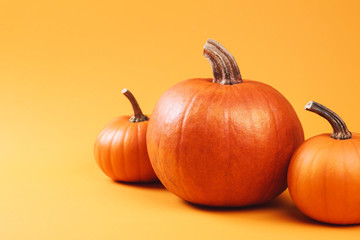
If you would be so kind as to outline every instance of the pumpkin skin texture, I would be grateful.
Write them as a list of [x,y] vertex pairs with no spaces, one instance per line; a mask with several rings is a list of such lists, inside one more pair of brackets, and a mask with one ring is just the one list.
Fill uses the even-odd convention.
[[352,137],[345,140],[335,139],[331,137],[331,133],[315,136],[307,140],[297,149],[292,158],[289,166],[288,175],[288,181],[289,191],[293,200],[296,205],[305,215],[318,221],[334,224],[360,224],[360,134],[356,133],[352,133]]
[[109,177],[115,181],[132,182],[152,182],[158,180],[151,166],[147,151],[146,142],[146,136],[148,124],[147,120],[135,122],[132,122],[128,119],[132,119],[135,117],[127,116],[120,116],[108,123],[98,136],[95,142],[94,153],[96,161],[101,170]]
[[288,101],[277,91],[268,85],[254,81],[241,79],[241,83],[230,85],[219,84],[211,79],[190,79],[179,83],[166,91],[159,100],[152,114],[147,133],[147,146],[151,163],[159,179],[168,190],[185,200],[197,204],[213,206],[244,206],[264,203],[273,199],[287,188],[287,182],[286,178],[288,165],[291,155],[304,139],[302,126],[294,110]]

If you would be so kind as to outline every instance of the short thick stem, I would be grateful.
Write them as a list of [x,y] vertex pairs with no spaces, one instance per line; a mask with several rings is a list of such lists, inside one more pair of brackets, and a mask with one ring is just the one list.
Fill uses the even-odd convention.
[[237,63],[233,57],[221,44],[214,40],[208,39],[204,47],[203,54],[209,61],[211,65],[214,78],[214,82],[224,85],[232,85],[237,84],[242,82],[241,75]]
[[135,98],[131,92],[125,88],[125,89],[122,90],[122,92],[129,100],[132,105],[134,112],[134,116],[129,119],[130,122],[138,122],[147,121],[148,119],[148,117],[143,114],[139,105]]
[[321,116],[325,118],[331,125],[333,129],[333,133],[331,135],[332,138],[340,140],[350,139],[352,137],[352,133],[348,130],[346,125],[345,123],[336,113],[322,105],[316,102],[312,101],[310,101],[310,102],[306,104],[305,109],[312,112],[316,113]]

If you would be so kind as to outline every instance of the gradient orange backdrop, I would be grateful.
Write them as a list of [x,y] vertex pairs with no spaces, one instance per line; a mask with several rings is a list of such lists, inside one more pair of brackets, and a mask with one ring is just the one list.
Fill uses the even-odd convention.
[[315,223],[302,215],[296,208],[286,192],[270,204],[262,207],[228,210],[199,208],[186,203],[159,186],[136,186],[113,183],[97,168],[93,155],[93,143],[98,133],[107,122],[119,115],[131,113],[131,106],[121,94],[121,89],[126,87],[134,93],[146,113],[150,113],[159,97],[167,88],[184,79],[211,76],[211,68],[201,51],[207,38],[217,39],[235,56],[244,78],[265,82],[275,87],[292,103],[302,122],[307,138],[316,134],[332,131],[330,125],[321,118],[302,109],[309,100],[315,100],[331,108],[342,116],[351,131],[360,132],[359,95],[360,46],[360,1],[303,1],[249,1],[186,1],[44,1],[19,1],[1,0],[0,5],[0,192],[0,239],[211,239],[360,239],[360,226],[337,227]]

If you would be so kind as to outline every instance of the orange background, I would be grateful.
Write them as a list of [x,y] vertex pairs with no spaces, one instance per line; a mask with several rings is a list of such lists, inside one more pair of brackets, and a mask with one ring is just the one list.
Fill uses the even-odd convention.
[[0,170],[0,239],[226,239],[360,239],[360,226],[337,227],[315,223],[302,215],[296,208],[286,192],[270,204],[260,207],[224,210],[195,207],[181,200],[160,186],[137,186],[114,183],[97,168],[93,155],[93,144],[96,136],[107,122],[119,115],[131,114],[131,106],[119,91],[126,87],[134,93],[146,113],[150,113],[159,97],[167,88],[184,79],[211,76],[210,65],[202,54],[202,47],[208,37],[218,40],[235,56],[244,78],[261,81],[274,86],[292,103],[302,122],[307,138],[316,134],[332,131],[330,125],[318,116],[302,109],[309,100],[315,100],[329,107],[342,116],[351,131],[360,132],[360,113],[358,115],[360,54],[360,5],[358,1],[279,1],[209,1],[111,1],[107,0],[95,1],[21,1],[1,0],[0,5],[0,126],[1,133]]

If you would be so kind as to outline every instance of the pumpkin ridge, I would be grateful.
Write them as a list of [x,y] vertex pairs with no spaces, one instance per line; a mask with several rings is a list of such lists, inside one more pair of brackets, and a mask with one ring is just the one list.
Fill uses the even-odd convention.
[[[297,166],[300,168],[304,168],[304,162],[302,162],[298,160],[297,162]],[[294,182],[299,182],[303,179],[300,180],[301,176],[299,175],[297,171],[295,171],[296,175],[297,173],[296,178]],[[312,157],[315,161],[320,153],[318,152],[312,156]],[[315,164],[313,160],[312,160],[306,165],[310,165],[311,163],[311,168],[309,169],[314,169],[312,168],[314,164]],[[312,171],[310,171],[309,176],[311,179],[312,175]],[[297,187],[296,190],[298,189]]]
[[[250,111],[250,109],[246,103],[248,99],[248,95],[246,98],[243,93],[239,91],[236,91],[236,94],[240,103],[241,107],[243,110],[243,112],[245,112],[249,113]],[[246,200],[250,198],[249,197],[251,194],[247,191],[241,191],[241,194],[246,194],[241,196],[243,196],[242,198]],[[253,119],[252,118],[251,114],[247,114],[249,115],[245,116],[246,118],[251,119]],[[233,117],[232,110],[230,113],[230,118],[233,119],[232,115]],[[243,118],[244,116],[245,115],[241,115],[240,118]],[[239,85],[236,85],[236,87],[240,87],[240,83]],[[233,87],[231,87],[231,89],[236,89]],[[238,148],[241,145],[237,145]],[[241,182],[238,184],[242,184]],[[246,84],[242,85],[245,86],[245,85]],[[237,118],[236,116],[235,119]],[[249,122],[251,121],[250,119]],[[248,83],[247,81],[246,83]],[[242,158],[241,160],[243,160]]]
[[[356,145],[354,141],[350,141],[354,147],[356,152],[356,155],[358,156],[357,160],[358,159],[360,159],[360,151],[358,146]],[[358,166],[356,167],[359,167],[360,163],[360,161],[358,160],[357,163],[358,161]],[[353,139],[355,139],[354,135],[353,134]],[[358,222],[360,218],[358,216]],[[353,175],[354,175],[354,173],[350,173]]]
[[[165,182],[171,182],[167,174],[163,174],[165,171],[164,165],[164,161],[162,161],[157,158],[151,162],[151,164],[155,172],[159,172],[155,174],[159,176],[159,179],[163,184],[166,188],[166,186]],[[157,140],[155,149],[160,149],[162,139],[160,136]],[[147,148],[151,147],[154,148],[151,144],[149,146],[148,142],[149,130],[146,135]],[[161,178],[164,178],[168,181],[161,181]],[[154,112],[151,114],[154,115]],[[151,121],[150,119],[150,123],[151,125]],[[158,171],[156,170],[161,169]],[[152,151],[147,151],[150,152]],[[158,166],[155,166],[156,165]]]
[[[287,181],[288,185],[295,185],[290,189],[289,187],[290,196],[293,189],[297,191],[297,186],[295,183],[299,182],[301,177],[299,173],[301,171],[292,171],[291,169],[291,178],[289,178],[289,173],[288,175],[288,179]],[[289,167],[288,171],[290,172],[290,169],[297,168],[301,169],[304,168],[304,161],[301,161],[297,160],[295,161],[290,161]],[[307,141],[310,141],[314,138],[309,138],[305,143],[298,148],[292,156],[292,158],[296,156],[298,160],[298,155],[300,154],[304,155],[303,154],[300,150],[301,149],[309,142]],[[311,157],[315,159],[315,155],[316,156],[318,155],[316,154]],[[293,182],[291,183],[293,184],[289,184],[289,181]],[[312,163],[313,163],[313,161],[309,161]],[[302,158],[306,159],[305,157]]]
[[[327,193],[329,190],[329,188],[331,192],[332,189],[330,185],[330,188],[326,185],[328,185],[328,175],[329,177],[328,165],[326,162],[323,166],[324,178],[324,192],[323,190],[324,195],[323,200],[324,198],[325,206],[325,210],[326,220],[329,221],[331,219],[329,213],[329,204],[327,198]],[[330,145],[329,149],[334,149],[335,141],[333,141]],[[329,155],[333,155],[332,153]]]
[[98,164],[98,165],[103,172],[105,172],[102,165],[101,160],[101,156],[100,152],[101,150],[99,145],[98,142],[99,141],[101,140],[102,136],[105,132],[103,129],[99,134],[97,138],[96,137],[94,152],[95,157],[96,161]]
[[[343,187],[342,187],[344,199],[346,201],[343,205],[344,207],[344,211],[342,213],[342,219],[343,219],[345,215],[345,218],[348,211],[348,204],[346,202],[348,202],[348,199],[352,198],[348,196],[348,193],[346,185],[348,179],[347,175],[348,173],[346,165],[346,159],[344,159],[344,154],[340,154],[342,155],[342,172],[343,174],[342,179],[346,179],[343,184]],[[344,153],[344,149],[342,149],[343,151]],[[350,142],[352,142],[351,140]]]
[[[323,182],[324,187],[323,194],[323,198],[325,202],[324,209],[325,214],[327,221],[329,218],[329,210],[328,212],[329,206],[328,208],[327,193],[328,189],[327,184],[328,171],[327,168],[328,168],[327,164],[324,164],[323,169],[323,173],[324,177]],[[313,158],[313,165],[317,165],[315,163],[319,161],[318,159],[320,155],[320,153],[323,153],[323,151],[318,151],[316,157],[317,158]],[[334,146],[335,142],[332,142],[328,148],[330,149]],[[314,174],[312,174],[311,178],[313,179],[315,174],[316,175],[317,175],[316,173]],[[317,169],[316,167],[315,169]],[[313,169],[313,166],[312,167]]]
[[359,160],[360,158],[360,151],[356,144],[355,145],[354,141],[350,141],[354,147],[356,152],[357,152],[358,158]]
[[[236,89],[233,87],[228,89],[231,89],[229,90],[235,92],[235,94],[230,96],[235,96],[240,103],[242,108],[245,109],[244,112],[249,112],[250,109],[248,108],[247,104],[243,104],[247,101],[247,97],[245,97],[243,93],[239,93],[239,91],[233,91]],[[243,199],[248,199],[251,194],[250,195],[248,191],[241,191],[241,193],[243,197]],[[229,120],[230,124],[234,121],[230,121],[230,120],[238,118],[236,116],[234,117],[232,113],[234,112],[229,110],[230,117]],[[234,155],[236,155],[237,154],[233,154],[233,149],[236,149],[234,148],[230,148],[231,149],[231,153]],[[245,117],[252,118],[251,114],[249,114]],[[242,147],[237,143],[236,143],[236,147]],[[241,160],[237,162],[243,161],[243,158],[240,159]],[[234,182],[231,182],[231,185],[234,185]],[[230,127],[230,129],[230,135],[232,132]],[[243,184],[240,182],[238,182],[238,184]],[[243,116],[244,115],[239,116],[242,118]],[[248,83],[247,81],[246,83]],[[243,86],[245,86],[244,84]],[[232,190],[231,192],[233,192]],[[236,199],[235,197],[234,199]],[[236,186],[235,187],[236,189]]]
[[[232,147],[231,134],[231,128],[230,123],[231,125],[230,116],[230,112],[229,108],[225,108],[224,111],[224,118],[226,122],[227,120],[227,127],[226,132],[228,144],[227,143],[228,149],[228,162],[227,164],[228,166],[226,170],[227,170],[228,174],[232,174],[231,171],[231,161],[232,161],[231,157],[232,153],[231,151]],[[233,199],[231,196],[233,185],[233,184],[229,177],[228,179],[228,183],[230,195],[228,192],[227,194],[229,198],[229,199]],[[232,96],[232,94],[226,94],[226,106],[229,101],[230,96]],[[229,90],[230,92],[232,88],[229,88]],[[227,118],[225,117],[226,115],[227,117]],[[228,199],[227,201],[229,201]],[[224,125],[225,127],[225,124]],[[226,199],[225,200],[226,202]]]
[[136,141],[137,149],[136,154],[137,152],[137,157],[139,168],[138,166],[139,172],[138,170],[139,174],[139,179],[143,179],[142,176],[143,178],[142,169],[143,171],[142,167],[143,169],[142,162],[140,157],[139,146],[139,134],[140,124],[137,124],[137,128]]
[[111,169],[115,177],[118,179],[119,177],[117,173],[117,171],[115,171],[116,167],[114,167],[114,161],[117,161],[115,160],[114,160],[112,154],[113,156],[112,151],[113,147],[114,139],[115,138],[118,133],[119,135],[119,129],[123,126],[120,126],[116,128],[115,133],[112,138],[111,141],[109,149],[110,155],[110,163]]
[[[297,186],[303,186],[305,185],[303,182],[301,183],[304,179],[301,178],[301,174],[297,174],[295,180],[293,180],[293,183],[294,187],[289,188],[289,192],[292,197],[292,198],[296,204],[296,201],[292,194],[293,192],[297,192],[299,191],[299,187]],[[312,169],[314,169],[314,167],[316,160],[319,156],[320,155],[320,151],[317,151],[312,157],[311,155],[311,160],[307,165],[306,167],[310,165],[312,166],[307,168]],[[296,173],[300,172],[303,168],[304,170],[304,161],[299,161],[297,158],[296,165],[297,165],[296,168],[300,169],[300,170],[300,171],[294,172]],[[308,178],[305,180],[309,181],[308,179],[310,179],[311,182],[314,174],[313,171],[309,171]],[[300,210],[303,207],[298,206]],[[300,182],[300,184],[296,184],[299,183]],[[301,187],[300,188],[301,190]]]
[[[233,126],[233,120],[232,111],[230,111],[230,108],[225,108],[224,114],[226,111],[228,117],[227,122],[227,127],[228,125],[227,132],[228,130],[227,138],[229,143],[228,146],[229,146],[228,153],[228,161],[229,161],[227,170],[232,174],[231,167],[232,169],[231,162],[231,161],[235,154],[233,153],[233,149],[240,146],[236,146],[236,143],[233,142],[233,138],[234,139],[232,130]],[[227,184],[229,186],[227,196],[231,199],[236,199],[237,197],[238,196],[233,197],[234,193],[233,189],[236,189],[236,185],[234,181],[233,182],[231,178],[229,178]],[[232,100],[236,93],[236,91],[234,95],[234,87],[229,87],[231,88],[228,88],[231,93],[232,94],[227,94],[226,93],[227,97],[226,103],[230,103],[230,105],[233,101]],[[241,94],[239,94],[242,98],[242,99],[246,98]],[[238,158],[237,161],[238,161],[243,159]],[[243,190],[241,194],[244,194]],[[228,202],[230,201],[225,201]]]
[[[103,147],[101,151],[101,156],[104,154],[110,157],[111,160],[111,146],[113,139],[114,135],[116,134],[116,130],[112,130],[107,136],[111,136],[110,139],[110,145],[109,150],[108,148],[106,152],[105,149]],[[105,171],[106,169],[105,173],[112,178],[116,177],[112,169],[112,164],[110,160],[108,164],[105,164],[104,167]],[[102,161],[104,161],[104,158],[102,157]],[[105,165],[107,166],[106,168]]]
[[122,151],[123,167],[124,178],[125,180],[129,179],[127,177],[128,174],[127,173],[127,166],[128,168],[126,161],[125,147],[126,137],[128,133],[129,128],[129,124],[133,124],[130,122],[128,122],[125,126],[123,137],[121,143],[122,141]]
[[[182,115],[182,120],[179,122],[181,123],[179,127],[180,131],[180,139],[178,144],[177,159],[177,165],[182,178],[184,178],[184,174],[181,165],[182,154],[181,147],[183,143],[183,128],[186,116],[188,115],[190,110],[190,106],[194,103],[196,98],[200,92],[204,91],[204,90],[209,88],[213,84],[209,84],[209,85],[205,87],[202,90],[201,88],[196,91],[193,94],[189,99],[189,101],[185,107],[184,106],[184,111]],[[181,187],[183,190],[184,195],[190,196],[188,195],[190,194],[186,191],[184,186],[182,184]]]
[[324,181],[323,196],[323,200],[325,204],[324,203],[325,213],[325,217],[328,222],[329,219],[329,213],[328,209],[329,209],[327,198],[328,186],[327,187],[328,181],[327,182],[328,175],[328,168],[327,164],[324,164],[323,169],[324,176],[323,183]]
[[112,125],[112,123],[116,121],[119,117],[113,120],[105,126],[105,128],[101,130],[97,137],[95,141],[94,153],[96,161],[97,162],[100,169],[105,173],[104,169],[102,165],[101,154],[101,147],[99,146],[99,142],[102,138],[105,133],[109,130]]
[[[274,126],[271,127],[271,129],[274,128],[276,129],[273,131],[275,133],[275,137],[277,140],[279,136],[278,131],[278,124],[279,124],[277,119],[275,116],[274,111],[272,105],[266,100],[268,99],[266,94],[262,91],[259,91],[257,88],[256,91],[263,99],[266,103],[268,107],[270,115],[271,115],[271,122],[274,122]],[[263,199],[263,200],[268,198],[270,193],[272,192],[273,188],[269,187],[267,187],[265,193],[262,193]],[[273,182],[275,178],[274,170],[273,172],[272,170],[270,178],[270,182]],[[278,157],[279,150],[279,146],[280,145],[276,144],[276,154]],[[272,133],[271,135],[273,135]]]
[[100,139],[99,137],[98,151],[99,161],[101,169],[106,175],[108,175],[107,172],[103,163],[103,159],[102,155],[103,151],[102,141],[104,141],[103,138],[104,134],[105,136],[109,133],[107,131],[103,131],[103,133],[101,137]]
[[[209,116],[212,110],[211,108],[214,103],[213,99],[217,96],[218,92],[220,89],[219,87],[215,87],[215,84],[214,86],[213,83],[209,85],[209,87],[203,88],[209,90],[210,87],[210,86],[214,88],[215,89],[214,92],[211,92],[211,96],[206,100],[210,103],[207,105],[207,109],[206,116],[204,122],[204,124],[208,124],[209,121],[211,121],[211,119],[209,119]],[[209,138],[209,128],[205,128],[204,138],[207,139]]]
[[[322,152],[323,151],[318,151],[310,158],[312,158],[311,162],[311,166],[310,169],[316,169],[313,167],[317,164],[316,163]],[[310,179],[312,180],[314,176],[315,175],[313,170],[309,172],[312,173],[308,175],[310,175]],[[301,164],[302,166],[304,165],[302,164]]]

